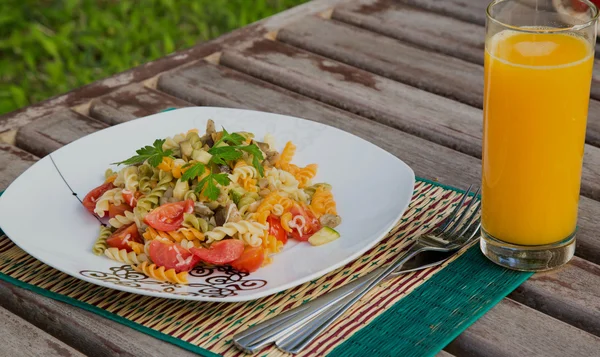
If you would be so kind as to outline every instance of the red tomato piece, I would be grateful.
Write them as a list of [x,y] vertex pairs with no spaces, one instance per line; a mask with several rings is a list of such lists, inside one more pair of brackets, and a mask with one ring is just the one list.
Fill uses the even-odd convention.
[[142,243],[137,227],[135,223],[128,226],[124,226],[120,228],[116,231],[107,239],[107,243],[110,247],[114,247],[120,249],[118,250],[124,249],[128,251],[132,251],[132,248],[127,243],[132,241]]
[[146,215],[144,222],[153,228],[162,231],[172,231],[181,227],[184,218],[183,217],[184,213],[192,213],[194,209],[194,202],[191,200],[186,200],[184,201],[165,204],[158,207]]
[[190,251],[201,260],[207,263],[217,265],[222,265],[230,263],[239,258],[244,251],[244,244],[242,241],[235,239],[227,239],[213,243],[209,248],[191,248]]
[[107,182],[95,188],[88,193],[84,198],[82,202],[84,206],[90,213],[95,214],[94,211],[96,204],[97,199],[103,195],[107,190],[114,188],[113,182]]
[[125,201],[129,206],[133,208],[137,206],[137,202],[139,198],[144,195],[139,191],[134,191],[134,192],[127,190],[122,190],[122,195]]
[[301,225],[300,232],[298,228],[292,228],[292,232],[290,234],[297,240],[302,241],[306,241],[315,233],[321,229],[321,225],[319,221],[311,210],[307,207],[303,207],[296,205],[289,210],[293,216],[292,221],[297,225]]
[[269,224],[269,235],[273,236],[284,244],[286,244],[288,239],[287,232],[282,228],[280,220],[277,216],[272,215],[271,214],[267,220]]
[[262,247],[252,247],[246,249],[239,258],[229,264],[238,271],[251,273],[259,269],[263,262],[265,257],[265,253]]
[[155,239],[149,246],[149,252],[150,258],[157,266],[164,266],[166,270],[170,269],[174,269],[178,272],[187,271],[191,270],[199,261],[199,258],[187,251],[182,247],[172,243],[164,243]]
[[124,203],[117,205],[110,204],[108,213],[110,218],[113,218],[118,215],[124,215],[124,212],[128,211],[132,212],[132,208],[128,205]]

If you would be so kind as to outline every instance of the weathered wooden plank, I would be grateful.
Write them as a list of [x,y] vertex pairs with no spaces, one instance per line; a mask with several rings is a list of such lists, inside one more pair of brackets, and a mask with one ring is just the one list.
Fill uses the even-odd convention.
[[[491,1],[483,0],[447,0],[443,1],[431,0],[400,0],[404,3],[427,10],[428,11],[440,14],[470,22],[483,26],[485,24],[486,14],[485,10],[487,6]],[[595,59],[594,64],[591,92],[591,97],[600,100],[600,59]],[[520,4],[512,4],[515,8],[515,14],[523,9],[523,6],[530,7],[534,7],[536,4],[535,0],[522,0]]]
[[66,109],[51,115],[40,119],[25,126],[18,131],[16,139],[16,145],[40,157],[44,156],[57,149],[83,136],[107,127],[107,125],[98,121],[75,112],[71,110]]
[[[482,110],[407,86],[384,77],[275,41],[265,39],[254,43],[238,51],[225,51],[221,57],[222,64],[308,96],[356,113],[426,139],[476,157],[481,157],[482,125]],[[582,176],[582,194],[594,198],[600,198],[600,180],[597,179],[600,168],[600,149],[586,144]],[[348,51],[347,56],[357,57]],[[350,48],[363,46],[358,44]]]
[[[479,64],[483,64],[484,43],[485,31],[484,27],[389,0],[361,0],[338,6],[333,13],[333,18],[425,48],[430,49]],[[310,44],[312,48],[307,47],[304,43],[294,42],[295,45],[364,69],[412,84],[397,73],[387,74],[394,63],[401,61],[404,56],[395,55],[392,62],[375,61],[374,63],[364,62],[362,50],[368,48],[370,42],[356,41],[352,42],[352,37],[338,38],[328,42],[329,46],[339,46],[326,48],[321,43],[322,39],[330,39],[330,37],[320,37],[316,44]],[[600,102],[591,99],[586,141],[591,145],[600,146]],[[449,97],[468,96],[471,100],[466,103],[473,104],[473,98],[483,97],[482,68],[477,68],[473,74],[479,83],[470,85],[472,93],[464,93],[462,82],[455,90],[456,92]],[[600,99],[600,61],[596,59],[591,97]],[[380,51],[384,54],[383,60],[388,60],[387,54],[392,54],[385,46],[370,54],[371,57],[381,58]],[[431,91],[431,84],[425,79],[419,87]],[[460,72],[453,76],[460,78],[467,78]],[[447,66],[443,65],[435,68],[442,72]],[[483,106],[480,100],[473,105],[478,107]],[[301,27],[298,23],[289,26]],[[339,48],[343,41],[345,47]],[[340,52],[344,52],[344,56],[339,56]],[[289,35],[283,30],[281,34]],[[311,29],[313,33],[319,29]],[[374,33],[371,37],[377,37]]]
[[[586,137],[586,142],[597,147],[600,147],[600,101],[591,98],[589,105],[588,119]],[[599,84],[596,88],[600,88],[600,79]],[[597,68],[600,70],[600,63]],[[596,97],[600,99],[600,96]]]
[[163,342],[144,333],[139,332],[121,324],[92,313],[15,286],[0,280],[0,305],[61,340],[76,348],[87,355],[96,357],[109,356],[154,356],[158,357],[171,356],[193,357],[197,355],[171,344]]
[[35,156],[20,149],[14,146],[0,143],[0,191],[5,190],[10,184],[15,179],[34,163],[37,159]]
[[600,265],[600,239],[597,238],[600,236],[600,213],[600,202],[581,196],[580,197],[578,219],[578,228],[576,244],[576,255],[593,262]]
[[551,317],[512,300],[504,299],[459,336],[446,348],[449,352],[462,357],[480,356],[493,357],[517,356],[544,357],[582,356],[583,357],[596,356],[600,350],[600,338]]
[[378,33],[442,53],[483,65],[485,37],[485,29],[481,26],[394,1],[390,0],[360,0],[341,4],[334,9],[332,18],[350,24]]
[[600,285],[600,267],[588,261],[575,257],[569,264],[559,269],[534,275],[510,295],[511,298],[597,336],[600,336]]
[[486,8],[492,0],[446,0],[442,1],[436,0],[399,0],[402,2],[411,5],[423,8],[429,11],[445,15],[466,21],[475,23],[481,25],[485,25],[486,15]]
[[[135,118],[142,117],[162,111],[169,108],[177,108],[189,106],[190,104],[179,99],[146,87],[141,84],[134,84],[122,88],[116,91],[102,97],[94,100],[90,108],[90,116],[111,125],[118,124]],[[109,108],[118,108],[118,113],[115,112]]]
[[91,84],[70,92],[0,116],[0,134],[23,126],[41,117],[48,116],[67,107],[77,106],[88,102],[93,99],[126,85],[142,81],[166,71],[207,56],[227,46],[234,46],[239,43],[268,33],[308,15],[322,12],[335,7],[337,4],[348,0],[313,0],[261,20],[212,40],[141,65],[137,67]]
[[277,40],[369,71],[410,85],[434,93],[477,107],[483,107],[483,66],[408,45],[394,39],[333,20],[328,20],[315,16],[309,16],[278,31]]
[[479,169],[479,161],[449,149],[404,133],[398,130],[379,124],[286,90],[232,70],[206,63],[199,63],[161,76],[158,82],[159,89],[190,102],[200,105],[222,106],[253,109],[295,116],[328,124],[353,133],[376,144],[407,162],[419,176],[465,187],[470,183],[480,182]]
[[222,64],[308,96],[381,122],[385,124],[474,156],[481,156],[480,144],[475,143],[481,136],[481,112],[473,107],[433,94],[412,87],[279,42],[265,39],[253,43],[237,51],[231,50],[225,51],[221,57]]
[[2,342],[2,346],[0,350],[0,356],[10,357],[17,356],[29,356],[33,357],[40,356],[83,357],[84,355],[45,332],[3,308],[0,308],[0,338]]
[[110,125],[114,125],[138,118],[136,116],[128,112],[119,110],[98,100],[93,100],[90,105],[89,112],[89,116],[93,118],[101,121]]

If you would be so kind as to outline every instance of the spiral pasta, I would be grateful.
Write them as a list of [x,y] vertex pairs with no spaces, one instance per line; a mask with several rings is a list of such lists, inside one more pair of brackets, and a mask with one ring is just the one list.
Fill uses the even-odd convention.
[[263,200],[258,207],[253,217],[257,222],[264,224],[269,216],[272,212],[275,205],[278,204],[282,206],[283,210],[288,210],[293,206],[293,202],[290,198],[280,196],[278,192],[273,192],[263,199]]
[[201,218],[198,217],[193,214],[184,213],[183,227],[192,228],[193,228],[204,233],[208,231],[208,223],[205,219]]
[[145,254],[137,254],[134,252],[129,252],[124,249],[119,250],[118,248],[110,247],[104,251],[105,256],[113,260],[123,263],[131,265],[132,264],[139,264],[148,260]]
[[331,191],[327,191],[322,187],[317,187],[312,199],[310,206],[314,213],[319,217],[324,214],[330,214],[337,215],[336,207],[336,203],[334,199]]
[[136,254],[146,254],[147,258],[149,255],[145,249],[145,244],[137,242],[131,241],[130,240],[127,244],[131,247],[133,252]]
[[110,204],[114,204],[117,205],[123,203],[122,192],[122,188],[115,188],[106,191],[103,195],[98,198],[96,202],[94,212],[100,217],[104,217],[105,214],[109,209]]
[[173,178],[172,174],[169,172],[160,171],[159,176],[159,180],[156,186],[150,193],[143,197],[138,200],[137,207],[144,209],[145,211],[149,211],[153,208],[157,206],[160,198],[169,187]]
[[257,192],[258,190],[257,184],[257,180],[250,177],[246,177],[244,178],[240,178],[240,183],[244,189],[245,190],[249,192]]
[[303,168],[300,168],[294,175],[294,176],[299,183],[298,186],[300,188],[304,188],[310,181],[310,180],[316,176],[318,167],[316,164],[310,164]]
[[279,160],[275,163],[275,167],[280,168],[286,170],[288,170],[290,164],[295,154],[296,150],[296,146],[290,141],[288,141],[285,146],[280,155]]
[[237,207],[238,205],[238,210],[241,215],[244,216],[248,213],[252,213],[253,211],[251,206],[255,203],[260,199],[260,196],[255,192],[246,192],[239,201]]
[[194,228],[181,228],[175,231],[170,231],[166,232],[157,230],[149,226],[143,234],[144,239],[149,240],[153,240],[159,238],[166,239],[175,242],[180,242],[184,239],[191,240],[196,240],[203,241],[205,238],[205,234],[198,230]]
[[112,227],[117,229],[130,224],[134,222],[135,221],[135,217],[134,213],[129,211],[125,211],[123,215],[117,215],[109,220],[108,222]]
[[280,218],[280,222],[282,227],[286,232],[290,233],[292,230],[289,226],[289,222],[291,221],[293,217],[291,212],[285,212]]
[[104,226],[100,226],[100,231],[94,244],[92,248],[92,252],[96,255],[102,255],[104,252],[108,247],[107,242],[106,242],[108,237],[112,234],[112,230],[108,227]]
[[179,241],[180,246],[187,250],[188,250],[191,248],[197,248],[202,246],[198,240],[191,240],[183,239],[180,243]]
[[249,236],[247,235],[243,237],[246,240],[255,242],[255,237],[262,237],[265,229],[267,229],[267,226],[258,222],[257,222],[243,220],[238,222],[229,222],[220,227],[216,227],[211,231],[206,232],[205,234],[208,243],[221,240],[227,236],[233,237],[237,234],[241,236],[247,233],[252,234]]
[[266,260],[265,262],[266,264],[270,263],[270,255],[278,253],[282,250],[283,246],[283,244],[281,241],[277,240],[275,236],[271,235],[266,235],[266,236],[262,243],[262,246],[265,252],[266,258],[265,256]]
[[237,182],[241,179],[245,179],[249,178],[252,179],[258,177],[258,171],[253,166],[249,165],[243,160],[238,160],[234,166],[232,173],[230,176],[230,180],[233,182]]
[[178,273],[173,269],[165,270],[165,266],[158,266],[155,264],[150,264],[146,261],[140,264],[132,265],[133,269],[150,277],[160,281],[164,281],[169,282],[175,284],[189,284],[187,279],[188,273],[186,272],[182,272]]
[[151,181],[154,175],[154,168],[147,163],[144,163],[138,167],[139,183],[139,189],[141,193],[148,194],[152,190]]

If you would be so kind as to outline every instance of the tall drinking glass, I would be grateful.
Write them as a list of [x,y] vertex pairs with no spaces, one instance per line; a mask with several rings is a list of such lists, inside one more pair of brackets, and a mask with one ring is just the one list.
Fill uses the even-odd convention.
[[487,8],[485,55],[483,157],[482,166],[482,229],[481,250],[493,262],[515,270],[538,271],[552,269],[568,262],[574,254],[576,226],[589,99],[596,37],[597,8],[588,0],[557,1],[553,0],[495,0]]

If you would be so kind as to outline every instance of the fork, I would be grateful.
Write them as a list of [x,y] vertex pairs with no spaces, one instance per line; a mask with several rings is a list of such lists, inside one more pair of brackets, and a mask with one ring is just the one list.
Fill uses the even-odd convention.
[[[474,193],[474,197],[460,215],[459,213],[471,191],[472,185],[462,196],[458,204],[449,217],[444,220],[441,225],[432,232],[418,237],[411,247],[391,264],[377,269],[351,283],[326,294],[314,300],[283,313],[276,317],[256,325],[234,336],[233,340],[236,346],[249,353],[274,342],[279,349],[291,353],[298,353],[372,288],[401,268],[404,263],[419,253],[426,251],[449,252],[457,251],[473,241],[481,225],[477,217],[479,206],[476,199],[479,189]],[[475,208],[468,218],[467,216],[471,208]]]

